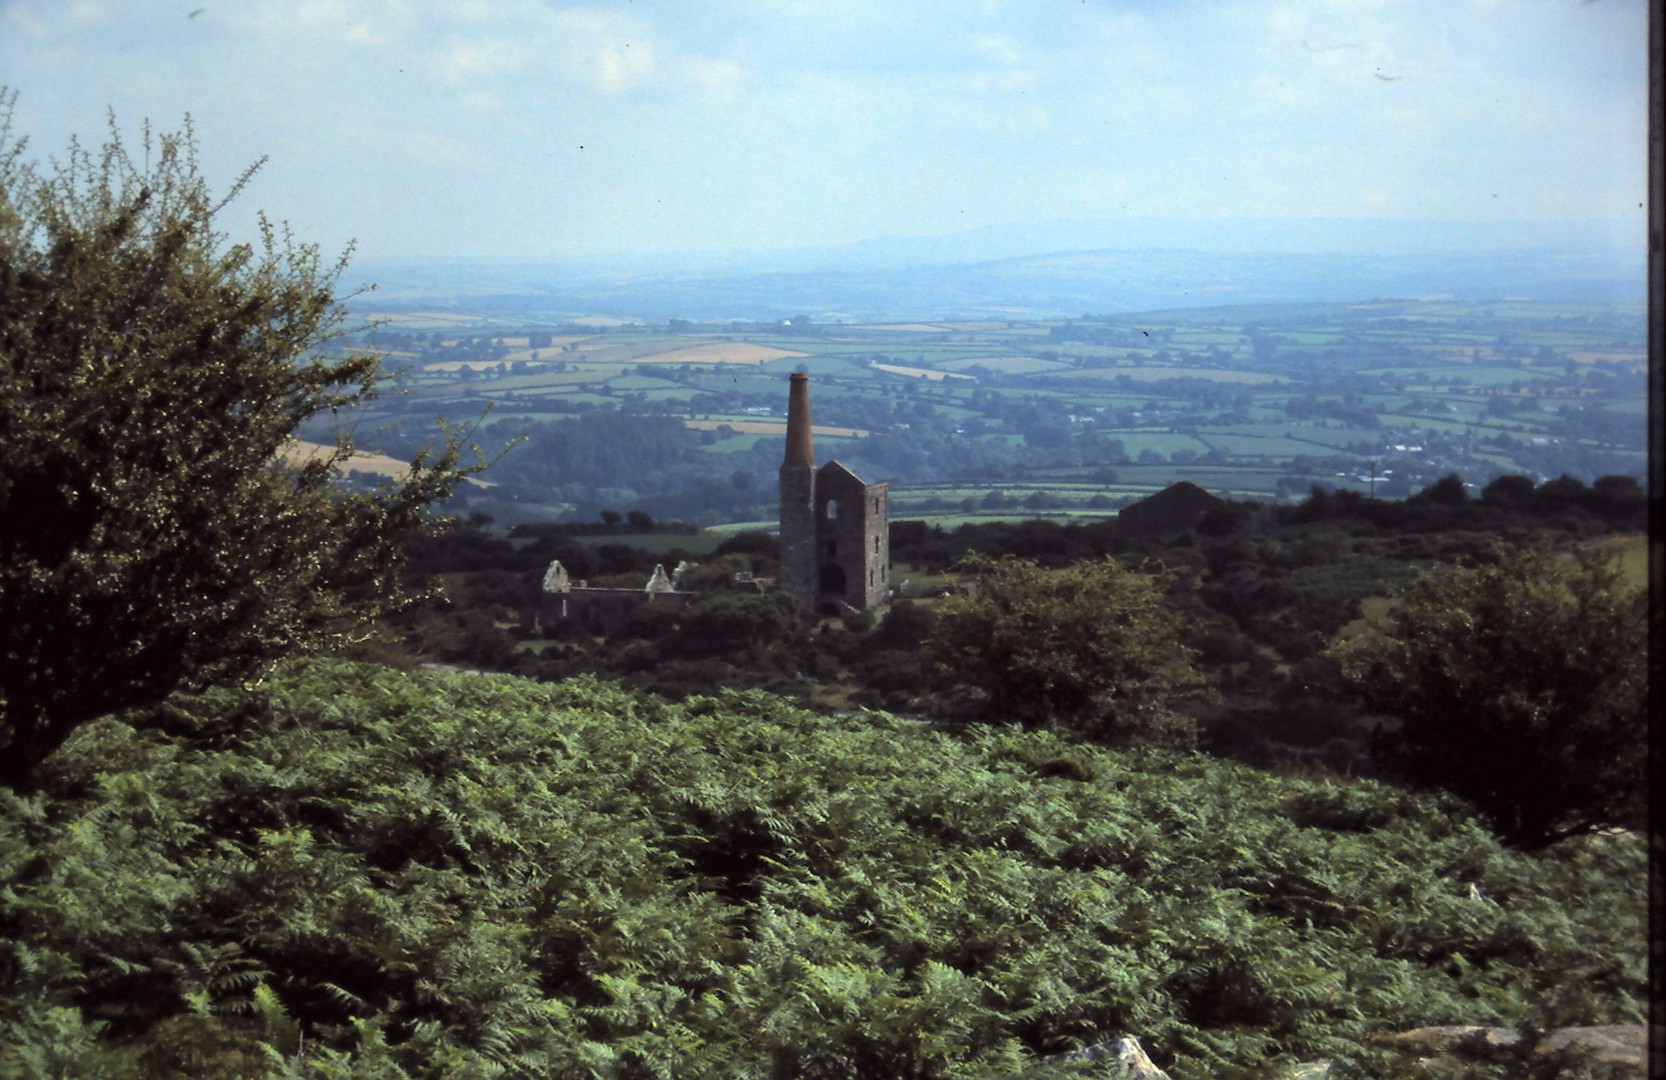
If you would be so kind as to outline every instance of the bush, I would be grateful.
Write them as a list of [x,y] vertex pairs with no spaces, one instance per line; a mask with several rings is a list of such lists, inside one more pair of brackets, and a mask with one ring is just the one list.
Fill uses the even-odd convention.
[[1331,648],[1347,680],[1369,707],[1398,721],[1379,736],[1373,749],[1387,766],[1409,779],[1451,791],[1472,800],[1510,842],[1535,849],[1569,836],[1615,826],[1640,827],[1644,811],[1648,626],[1645,594],[1624,586],[1619,569],[1599,552],[1563,557],[1535,547],[1479,569],[1450,569],[1423,576],[1406,591],[1398,611],[1376,629]]
[[149,139],[135,162],[115,130],[96,156],[76,144],[44,174],[27,161],[10,129],[13,97],[0,90],[0,504],[0,785],[27,789],[33,769],[83,723],[122,708],[154,704],[173,690],[256,676],[285,654],[343,648],[372,620],[416,602],[400,588],[401,539],[425,528],[425,508],[450,493],[471,469],[458,467],[455,441],[431,458],[420,453],[400,480],[357,495],[344,492],[332,476],[354,453],[349,436],[291,466],[284,463],[297,427],[317,415],[346,414],[374,395],[383,373],[374,354],[322,355],[346,317],[335,291],[342,264],[321,263],[317,250],[262,221],[260,244],[230,244],[215,224],[222,206],[198,171],[191,131]]
[[971,590],[942,604],[938,625],[925,646],[930,660],[940,669],[986,694],[988,716],[1034,727],[1055,726],[1109,742],[1136,738],[1181,746],[1195,743],[1195,723],[1171,709],[1176,698],[1208,695],[1209,684],[1193,665],[1194,652],[1182,643],[1183,619],[1164,599],[1165,575],[1132,572],[1112,557],[1078,563],[1062,571],[1048,572],[1034,563],[1010,557],[997,560],[973,557],[960,564],[974,576]]

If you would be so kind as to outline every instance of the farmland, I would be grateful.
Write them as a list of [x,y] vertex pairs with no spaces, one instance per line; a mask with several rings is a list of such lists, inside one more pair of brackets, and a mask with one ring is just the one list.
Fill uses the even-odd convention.
[[529,320],[397,311],[351,344],[382,350],[402,389],[360,420],[360,444],[403,458],[421,447],[415,432],[378,423],[438,413],[458,422],[474,422],[487,453],[525,435],[487,474],[498,487],[472,491],[469,505],[508,521],[630,507],[704,524],[771,518],[787,373],[809,371],[820,457],[837,457],[869,480],[892,482],[895,514],[947,520],[1026,515],[1095,517],[1184,478],[1225,496],[1289,502],[1318,484],[1402,497],[1453,471],[1477,487],[1496,475],[1643,475],[1646,367],[1644,308],[1628,304],[1424,300],[1204,308],[1046,320],[855,323],[809,321],[632,323],[618,319]]

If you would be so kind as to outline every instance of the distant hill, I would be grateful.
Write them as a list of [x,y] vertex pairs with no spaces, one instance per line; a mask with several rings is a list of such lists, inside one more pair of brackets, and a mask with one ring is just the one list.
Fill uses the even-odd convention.
[[367,312],[465,300],[473,309],[645,319],[774,319],[804,313],[821,322],[901,318],[1041,318],[1239,303],[1312,302],[1447,295],[1470,299],[1505,297],[1589,301],[1639,301],[1644,297],[1646,253],[1609,224],[1287,221],[1095,222],[1002,227],[940,237],[885,238],[845,245],[783,251],[636,255],[543,261],[476,259],[416,260],[356,263],[349,284],[376,282],[378,291],[356,302]]

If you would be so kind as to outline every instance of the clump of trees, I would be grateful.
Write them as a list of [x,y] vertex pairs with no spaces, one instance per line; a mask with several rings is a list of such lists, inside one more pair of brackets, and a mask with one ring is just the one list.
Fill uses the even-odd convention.
[[45,171],[24,157],[24,140],[11,135],[13,96],[0,95],[0,779],[0,786],[27,786],[32,770],[81,724],[117,709],[158,701],[176,688],[253,676],[282,654],[339,647],[370,620],[414,600],[398,583],[402,539],[424,527],[426,506],[451,492],[464,475],[456,439],[414,461],[401,480],[369,493],[344,494],[331,475],[353,452],[349,436],[296,465],[284,463],[286,444],[302,421],[356,407],[374,395],[381,373],[374,354],[325,354],[345,318],[335,289],[341,267],[263,220],[257,244],[233,243],[215,227],[216,215],[249,174],[223,200],[210,194],[198,170],[191,132],[146,138],[137,161],[115,133],[97,154],[73,144],[64,158]]
[[1404,593],[1398,610],[1377,628],[1332,648],[1345,678],[1371,708],[1396,720],[1375,741],[1374,752],[1386,767],[1404,777],[1462,795],[1477,805],[1510,842],[1536,849],[1570,836],[1614,826],[1641,827],[1645,806],[1646,721],[1648,622],[1644,590],[1626,585],[1617,566],[1600,550],[1570,556],[1535,547],[1476,569],[1448,568],[1422,576]]
[[996,560],[974,556],[961,564],[972,577],[969,589],[945,602],[926,649],[932,664],[985,695],[984,711],[992,718],[1016,721],[1030,727],[1056,726],[1104,741],[1139,740],[1187,746],[1195,741],[1195,721],[1172,708],[1177,698],[1209,695],[1210,681],[1195,668],[1195,653],[1183,643],[1184,619],[1165,599],[1166,573],[1133,571],[1112,557],[1079,562],[1061,571],[1048,571],[1032,561],[1009,557]]

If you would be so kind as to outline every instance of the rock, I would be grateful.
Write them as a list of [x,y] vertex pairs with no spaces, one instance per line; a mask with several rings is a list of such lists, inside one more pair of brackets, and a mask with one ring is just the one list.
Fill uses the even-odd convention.
[[[1641,1076],[1647,1073],[1648,1049],[1647,1030],[1644,1024],[1563,1028],[1548,1032],[1538,1048],[1542,1052],[1574,1045],[1589,1048],[1599,1060],[1630,1066]],[[1521,1042],[1521,1035],[1511,1028],[1454,1025],[1415,1029],[1395,1035],[1390,1041],[1400,1045],[1425,1047],[1436,1053],[1451,1050],[1464,1039],[1483,1033],[1488,1046],[1509,1047]]]
[[1131,1080],[1169,1080],[1167,1074],[1153,1063],[1133,1036],[1125,1036],[1112,1043],[1110,1053],[1117,1063],[1117,1068],[1113,1075]]
[[1105,1074],[1118,1080],[1169,1080],[1168,1075],[1151,1061],[1135,1037],[1124,1036],[1075,1051],[1051,1056],[1043,1060],[1046,1065],[1077,1061],[1105,1061],[1114,1063],[1111,1071]]
[[1483,1033],[1488,1045],[1498,1047],[1514,1046],[1520,1039],[1520,1035],[1514,1029],[1473,1025],[1447,1025],[1414,1029],[1394,1035],[1391,1042],[1401,1045],[1415,1044],[1438,1050],[1450,1049],[1465,1039]]
[[1542,1045],[1549,1050],[1573,1044],[1589,1047],[1599,1060],[1634,1066],[1640,1076],[1646,1072],[1648,1057],[1648,1041],[1646,1024],[1580,1027],[1559,1029],[1548,1034]]

